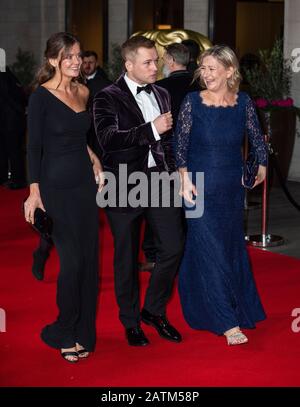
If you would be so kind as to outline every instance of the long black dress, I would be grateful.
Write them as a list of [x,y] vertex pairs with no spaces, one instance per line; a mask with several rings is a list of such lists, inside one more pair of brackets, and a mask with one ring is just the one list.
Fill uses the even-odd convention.
[[39,183],[41,198],[46,210],[53,220],[53,238],[60,260],[60,271],[57,284],[57,304],[60,312],[56,321],[42,330],[41,337],[48,345],[58,349],[74,347],[77,341],[89,351],[94,349],[96,339],[95,322],[98,287],[98,213],[96,201],[96,195],[97,189],[91,162],[87,151],[86,136],[91,124],[91,120],[88,111],[82,111],[77,113],[60,100],[44,87],[40,86],[32,95],[29,102],[28,121],[29,134],[28,157],[30,183]]

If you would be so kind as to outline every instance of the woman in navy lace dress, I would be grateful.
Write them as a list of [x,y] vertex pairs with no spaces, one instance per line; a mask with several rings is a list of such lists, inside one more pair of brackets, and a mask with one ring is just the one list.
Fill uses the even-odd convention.
[[247,133],[249,140],[259,159],[259,169],[254,187],[262,182],[266,176],[267,155],[266,148],[252,101],[246,93],[238,91],[240,77],[237,58],[231,49],[225,46],[214,46],[202,54],[199,68],[196,74],[206,89],[202,91],[188,94],[182,104],[176,131],[176,157],[182,183],[181,192],[186,202],[193,203],[198,191],[195,182],[197,172],[204,172],[204,216],[187,218],[188,229],[185,251],[179,275],[179,292],[185,319],[192,328],[208,330],[220,335],[224,333],[230,346],[249,341],[240,328],[255,328],[255,322],[265,319],[265,315],[254,282],[245,245],[243,226],[244,190],[242,183],[242,149],[245,133]]

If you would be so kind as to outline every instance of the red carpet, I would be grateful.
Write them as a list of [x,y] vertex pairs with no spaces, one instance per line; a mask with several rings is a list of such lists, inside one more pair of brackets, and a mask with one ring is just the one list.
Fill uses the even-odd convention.
[[[53,321],[57,313],[55,302],[55,282],[58,266],[57,255],[53,252],[46,268],[46,278],[44,282],[37,282],[31,274],[32,252],[37,242],[37,236],[23,220],[20,209],[21,202],[27,191],[8,191],[0,187],[0,277],[0,307],[6,311],[6,332],[0,332],[0,386],[300,386],[300,333],[293,333],[291,327],[294,318],[291,314],[294,308],[300,308],[300,260],[253,249],[250,253],[256,279],[268,319],[258,324],[257,329],[245,331],[250,340],[247,345],[228,347],[224,338],[209,333],[190,329],[183,319],[176,290],[168,309],[168,315],[184,336],[184,342],[180,344],[168,342],[160,338],[152,328],[145,326],[145,331],[151,342],[150,346],[143,348],[132,348],[128,346],[120,323],[113,290],[112,241],[105,219],[100,230],[101,238],[101,290],[97,323],[98,339],[96,351],[90,358],[74,365],[64,362],[57,351],[46,346],[39,338],[40,329],[46,324]],[[149,273],[141,273],[142,282],[144,287]]]

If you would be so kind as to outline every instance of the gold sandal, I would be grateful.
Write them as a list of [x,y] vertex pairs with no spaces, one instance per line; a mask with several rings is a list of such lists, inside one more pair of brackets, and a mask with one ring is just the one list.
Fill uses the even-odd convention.
[[236,345],[244,344],[248,342],[248,339],[240,330],[228,335],[225,335],[227,340],[227,343],[229,346]]

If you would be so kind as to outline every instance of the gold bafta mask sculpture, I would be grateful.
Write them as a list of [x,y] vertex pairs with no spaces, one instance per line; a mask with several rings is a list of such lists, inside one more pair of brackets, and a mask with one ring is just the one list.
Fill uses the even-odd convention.
[[175,42],[180,43],[184,40],[189,39],[196,41],[200,47],[200,53],[212,46],[212,44],[208,38],[201,34],[191,30],[187,30],[180,29],[176,30],[160,30],[138,31],[131,36],[141,35],[154,41],[155,41],[160,60],[159,61],[159,72],[158,79],[162,78],[162,57],[164,53],[165,49],[164,48],[168,45]]

